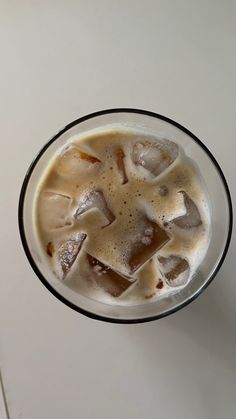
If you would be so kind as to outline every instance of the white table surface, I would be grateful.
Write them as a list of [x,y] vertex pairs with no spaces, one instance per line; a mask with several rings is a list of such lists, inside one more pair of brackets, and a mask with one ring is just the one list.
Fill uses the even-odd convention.
[[236,174],[235,141],[236,78],[236,2],[215,0],[92,0],[59,1],[53,0],[0,0],[0,102],[1,136],[0,171],[1,193],[0,218],[1,228],[0,255],[1,259],[0,302],[0,364],[11,419],[152,419],[156,418],[195,419],[236,419],[236,291],[235,236],[223,266],[215,280],[199,299],[181,311],[165,319],[142,325],[114,325],[91,320],[69,309],[48,292],[34,274],[25,257],[18,234],[17,217],[18,197],[23,177],[32,158],[42,145],[65,124],[87,113],[110,107],[135,107],[152,110],[170,117],[184,125],[201,138],[214,154],[224,171],[235,202]]

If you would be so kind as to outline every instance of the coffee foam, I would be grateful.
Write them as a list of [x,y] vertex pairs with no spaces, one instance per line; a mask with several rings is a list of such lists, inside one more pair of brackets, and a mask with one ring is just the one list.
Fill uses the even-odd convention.
[[[209,205],[203,181],[197,168],[179,146],[164,139],[160,140],[153,136],[148,136],[143,133],[129,130],[113,130],[96,132],[79,138],[71,138],[67,145],[55,155],[45,172],[39,185],[35,205],[37,229],[43,253],[50,241],[57,250],[63,241],[67,240],[78,232],[83,232],[87,236],[77,257],[63,283],[89,297],[114,304],[137,304],[141,302],[154,300],[174,290],[164,281],[157,255],[151,255],[145,264],[135,272],[130,272],[128,256],[134,244],[141,239],[145,245],[149,239],[145,232],[150,226],[143,227],[143,216],[156,223],[166,230],[170,240],[157,251],[158,256],[167,257],[171,255],[183,257],[188,261],[190,269],[189,281],[195,273],[207,250],[210,234],[210,222]],[[91,279],[91,272],[85,261],[86,253],[97,259],[134,283],[118,298],[112,297],[96,286],[96,281]],[[147,169],[147,155],[137,166],[137,158],[132,156],[136,144],[148,144],[166,160],[168,166],[157,176]],[[184,215],[186,211],[182,190],[196,203],[202,222],[201,226],[182,230],[171,221]],[[94,207],[83,213],[76,220],[74,216],[89,194],[98,192],[103,194],[108,209],[114,216],[114,221],[109,220],[106,212]],[[53,193],[58,194],[53,200],[58,203],[54,211],[60,215],[59,227],[55,228],[56,220],[52,220],[53,205],[45,201],[45,197]],[[125,171],[128,181],[124,183],[124,174],[117,159],[117,149],[122,149],[125,156],[123,160]],[[168,142],[168,150],[172,147],[174,151],[174,160],[164,154],[166,142]],[[53,271],[58,272],[56,255],[48,260]],[[163,288],[157,288],[159,279],[163,279]],[[85,154],[85,159],[79,160],[80,150]],[[159,149],[155,149],[155,144],[160,144]],[[71,204],[60,196],[67,197]],[[66,224],[62,227],[63,215]],[[151,168],[156,167],[151,160]],[[86,156],[92,156],[91,162]],[[150,157],[154,154],[151,148]],[[50,228],[50,222],[54,225]]]

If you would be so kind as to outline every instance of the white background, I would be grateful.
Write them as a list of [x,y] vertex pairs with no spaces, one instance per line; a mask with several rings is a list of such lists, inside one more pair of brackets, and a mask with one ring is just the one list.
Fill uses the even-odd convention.
[[235,139],[236,81],[236,2],[228,0],[92,0],[61,1],[53,0],[0,0],[0,138],[1,143],[0,162],[1,199],[0,204],[0,362],[11,419],[152,419],[156,418],[195,419],[234,419],[236,415],[236,291],[235,236],[223,266],[213,283],[199,299],[183,310],[165,319],[143,325],[116,325],[103,323],[86,318],[66,307],[47,291],[34,274],[27,261],[20,242],[17,223],[17,203],[23,177],[32,158],[47,140],[68,122],[88,113],[109,107],[136,107],[155,111],[174,119],[188,128],[207,144],[223,168],[235,201],[236,175]]

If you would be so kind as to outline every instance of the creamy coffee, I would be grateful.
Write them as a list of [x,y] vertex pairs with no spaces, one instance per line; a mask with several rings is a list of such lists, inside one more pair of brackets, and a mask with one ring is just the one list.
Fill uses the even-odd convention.
[[47,258],[47,262],[57,278],[75,291],[91,298],[114,304],[136,304],[155,300],[169,293],[177,292],[191,281],[207,251],[210,235],[210,210],[204,183],[195,164],[175,142],[136,131],[115,128],[95,132],[79,137],[74,137],[61,149],[55,155],[46,169],[37,190],[35,205],[36,226],[41,247]]

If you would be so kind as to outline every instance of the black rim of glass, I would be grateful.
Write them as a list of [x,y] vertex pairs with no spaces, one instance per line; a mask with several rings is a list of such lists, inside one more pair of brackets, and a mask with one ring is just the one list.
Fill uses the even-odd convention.
[[[177,311],[186,306],[198,297],[208,286],[214,278],[222,265],[227,253],[231,239],[233,222],[233,214],[232,203],[229,189],[224,175],[217,161],[207,147],[192,133],[180,124],[162,115],[149,111],[131,108],[117,108],[113,109],[107,109],[89,114],[75,120],[67,125],[48,141],[38,153],[32,162],[25,176],[20,193],[18,211],[18,221],[21,240],[25,253],[32,268],[35,273],[47,289],[58,299],[72,309],[82,314],[94,319],[112,323],[126,324],[147,322],[159,319],[167,316]],[[123,319],[107,317],[82,309],[68,300],[54,289],[44,277],[35,263],[30,251],[26,238],[24,226],[24,204],[27,188],[32,174],[38,162],[44,153],[52,143],[56,141],[61,135],[76,125],[92,118],[113,113],[134,113],[152,117],[162,120],[176,127],[181,130],[189,136],[205,151],[217,170],[224,186],[227,198],[229,215],[229,225],[226,243],[219,262],[214,271],[203,286],[193,295],[179,305],[160,314],[143,318],[131,319]]]

